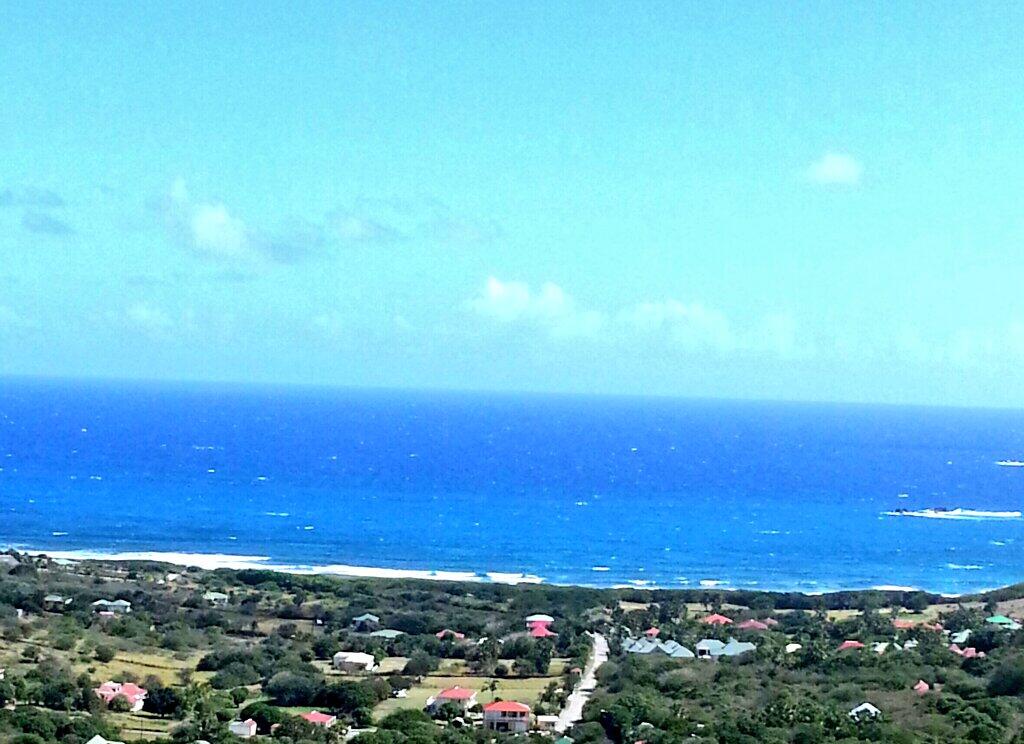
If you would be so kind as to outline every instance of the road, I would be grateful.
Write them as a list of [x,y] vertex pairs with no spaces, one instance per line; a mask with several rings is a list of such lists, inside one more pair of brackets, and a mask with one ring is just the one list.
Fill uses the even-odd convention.
[[566,705],[559,714],[555,728],[557,732],[562,733],[569,729],[574,723],[582,719],[583,708],[597,684],[596,673],[608,658],[608,644],[605,638],[599,633],[592,633],[593,646],[591,655],[581,678],[566,701]]

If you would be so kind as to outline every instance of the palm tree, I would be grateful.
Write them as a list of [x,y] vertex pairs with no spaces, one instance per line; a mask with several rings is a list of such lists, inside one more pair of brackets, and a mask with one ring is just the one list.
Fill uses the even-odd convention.
[[496,693],[500,685],[500,681],[495,678],[491,678],[488,683],[484,687],[485,692],[490,692],[491,696],[491,702],[494,702],[496,699]]

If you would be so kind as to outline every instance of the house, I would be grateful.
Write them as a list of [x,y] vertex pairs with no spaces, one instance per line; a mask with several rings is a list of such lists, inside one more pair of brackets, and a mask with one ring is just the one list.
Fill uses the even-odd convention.
[[557,715],[539,715],[535,717],[535,726],[538,731],[547,732],[551,732],[555,731],[559,718]]
[[698,659],[707,659],[716,658],[722,654],[722,650],[726,644],[716,639],[704,639],[697,643],[695,647],[696,655]]
[[375,657],[369,653],[340,651],[333,655],[332,662],[333,668],[346,673],[365,672],[371,671],[375,665]]
[[736,628],[742,630],[763,631],[768,630],[769,626],[768,624],[754,619],[749,619],[737,625]]
[[530,629],[533,625],[538,623],[546,625],[550,625],[556,621],[552,616],[544,614],[534,614],[527,617],[525,621],[527,629]]
[[643,655],[661,653],[672,658],[694,658],[694,653],[674,640],[662,642],[648,638],[640,639],[625,639],[623,643],[623,650],[627,653]]
[[131,712],[137,712],[142,709],[147,695],[147,690],[129,682],[123,683],[108,681],[94,689],[95,694],[108,705],[116,698],[123,698],[129,702]]
[[382,638],[386,640],[393,640],[405,634],[403,631],[391,629],[381,629],[369,633],[369,637]]
[[351,624],[352,629],[356,632],[370,632],[378,629],[380,624],[380,618],[370,613],[365,613],[352,619]]
[[715,626],[722,626],[732,624],[733,620],[723,615],[715,613],[716,614],[709,615],[701,619],[702,623]]
[[790,643],[785,646],[784,650],[786,654],[791,654],[797,652],[803,648],[801,644],[797,643]]
[[914,685],[912,689],[919,695],[923,695],[927,693],[931,688],[927,683],[920,679],[917,684]]
[[255,737],[257,732],[257,723],[251,718],[244,721],[235,720],[228,723],[228,732],[238,737],[246,739]]
[[455,686],[441,691],[434,696],[430,697],[426,702],[426,708],[428,712],[433,713],[440,709],[443,706],[450,703],[458,707],[464,712],[473,707],[477,704],[477,693],[471,689]]
[[515,701],[497,701],[484,706],[483,711],[484,728],[490,731],[515,734],[527,732],[531,726],[531,710],[529,706]]
[[839,651],[842,651],[854,649],[861,649],[865,648],[865,644],[861,642],[854,640],[845,640],[838,648]]
[[542,638],[548,638],[556,636],[557,634],[549,629],[548,625],[539,622],[532,625],[529,630],[529,635],[533,638],[539,639]]
[[122,742],[109,740],[97,734],[87,741],[86,744],[125,744]]
[[731,637],[723,648],[721,655],[729,657],[736,657],[756,650],[756,645],[748,642],[741,642]]
[[315,710],[308,713],[301,714],[300,717],[313,725],[329,729],[334,726],[337,722],[336,716],[323,713]]
[[435,634],[435,637],[440,640],[447,640],[460,641],[465,639],[465,634],[451,629],[445,628]]
[[900,630],[906,630],[911,629],[915,627],[915,623],[911,621],[896,618],[892,620],[892,625],[895,629]]
[[91,604],[93,611],[101,613],[106,612],[116,614],[126,614],[131,612],[131,603],[122,599],[112,601],[104,599],[100,599]]
[[865,702],[849,711],[848,715],[853,720],[858,722],[866,720],[872,720],[878,717],[882,713],[879,709],[870,703]]
[[972,633],[971,629],[966,629],[952,634],[950,638],[951,643],[963,645],[967,643]]
[[1021,629],[1022,625],[1011,618],[1004,615],[996,615],[986,618],[985,622],[1003,628],[1010,630],[1017,630]]
[[660,629],[656,627],[651,627],[645,631],[644,635],[648,638],[652,639],[656,639],[660,634]]
[[43,599],[43,610],[53,612],[61,612],[71,604],[73,600],[71,597],[67,597],[57,594],[48,594]]
[[203,596],[204,601],[215,607],[222,608],[227,606],[229,601],[229,596],[225,593],[214,591],[206,591]]

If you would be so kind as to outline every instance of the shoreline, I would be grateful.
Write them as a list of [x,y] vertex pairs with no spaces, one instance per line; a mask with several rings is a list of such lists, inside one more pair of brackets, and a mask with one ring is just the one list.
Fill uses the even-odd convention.
[[[569,587],[604,590],[667,591],[706,591],[798,594],[810,597],[846,592],[922,592],[950,599],[1002,590],[1016,584],[1010,583],[954,593],[933,590],[926,587],[895,584],[876,584],[857,586],[833,586],[812,590],[760,583],[756,586],[735,586],[726,581],[705,579],[693,584],[662,585],[650,580],[607,584],[574,582],[554,582],[534,574],[488,571],[416,569],[340,564],[311,565],[273,562],[270,556],[180,551],[110,551],[83,549],[50,550],[9,545],[4,549],[11,549],[36,557],[44,555],[58,562],[75,563],[89,561],[121,563],[149,562],[208,570],[255,570],[307,576],[332,576],[337,578],[442,581],[488,584]],[[595,574],[603,573],[594,568]]]

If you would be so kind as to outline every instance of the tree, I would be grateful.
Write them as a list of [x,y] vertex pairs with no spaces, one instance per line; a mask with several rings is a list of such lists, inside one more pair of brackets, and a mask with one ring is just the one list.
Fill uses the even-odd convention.
[[97,661],[101,663],[108,663],[114,659],[116,655],[115,649],[107,645],[101,645],[96,647],[94,656]]

